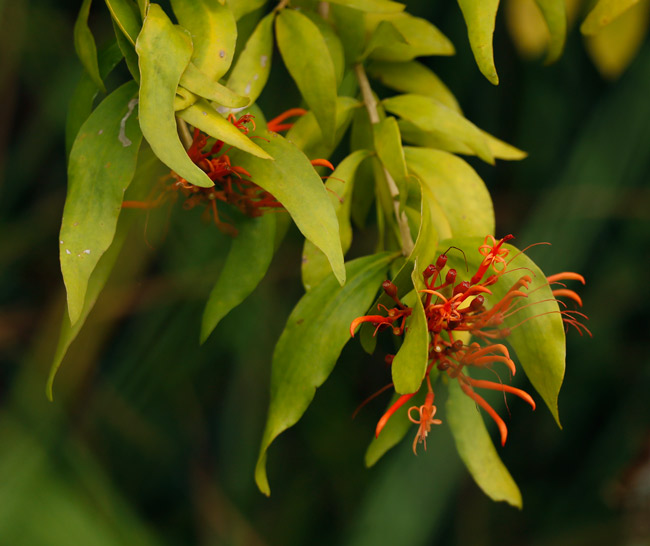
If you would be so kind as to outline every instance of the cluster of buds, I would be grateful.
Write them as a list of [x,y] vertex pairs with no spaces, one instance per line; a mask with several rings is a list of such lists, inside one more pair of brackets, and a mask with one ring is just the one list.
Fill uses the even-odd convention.
[[[475,273],[469,281],[457,282],[457,271],[451,268],[443,275],[447,262],[447,253],[452,247],[438,257],[435,263],[428,266],[422,274],[426,288],[420,291],[430,337],[427,368],[425,376],[427,392],[423,406],[409,407],[408,418],[419,426],[413,445],[413,451],[417,453],[417,445],[421,442],[426,450],[426,439],[432,425],[442,423],[435,417],[434,393],[429,373],[435,369],[457,381],[462,391],[488,413],[498,426],[502,445],[506,442],[507,428],[501,417],[475,389],[485,389],[514,394],[535,408],[535,402],[529,394],[522,390],[502,383],[471,378],[466,372],[469,368],[491,368],[494,363],[504,364],[513,376],[517,371],[506,346],[498,341],[508,337],[513,329],[534,317],[530,317],[515,326],[505,327],[504,321],[526,306],[523,302],[528,296],[528,289],[532,279],[526,273],[516,280],[501,299],[488,308],[486,297],[492,294],[491,287],[501,280],[513,258],[506,262],[509,251],[503,244],[514,237],[510,235],[498,240],[488,235],[478,250],[483,257]],[[375,326],[375,331],[390,327],[395,335],[402,336],[408,327],[407,320],[412,310],[398,299],[396,285],[386,280],[382,285],[385,292],[397,305],[391,309],[382,307],[386,315],[370,315],[359,317],[351,323],[351,336],[361,323],[370,323]],[[580,280],[584,285],[584,277],[575,273],[561,273],[547,278],[549,285],[562,285],[559,289],[552,287],[553,296],[566,296],[581,305],[580,297],[560,282],[564,280]],[[416,392],[401,395],[381,418],[376,427],[377,436],[394,413],[414,396]],[[560,311],[565,322],[591,335],[584,325],[579,322],[579,317],[587,318],[577,311]],[[468,333],[475,341],[467,344],[463,341]],[[390,364],[395,355],[388,355],[386,361]]]

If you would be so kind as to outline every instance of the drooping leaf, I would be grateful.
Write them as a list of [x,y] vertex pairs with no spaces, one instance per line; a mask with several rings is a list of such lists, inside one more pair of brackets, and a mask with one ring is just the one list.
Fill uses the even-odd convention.
[[180,25],[190,32],[193,45],[192,61],[202,72],[215,81],[222,77],[229,69],[233,59],[237,35],[237,29],[234,16],[228,4],[217,1],[205,0],[172,0],[172,7]]
[[338,224],[335,211],[323,183],[306,156],[294,145],[276,133],[260,131],[262,137],[259,141],[262,147],[275,158],[275,161],[265,161],[250,155],[238,153],[232,156],[232,164],[243,166],[250,174],[253,181],[274,196],[290,214],[300,231],[325,254],[336,277],[342,285],[345,281],[345,271]]
[[180,85],[189,91],[205,99],[216,102],[218,104],[230,108],[241,108],[247,106],[250,102],[248,98],[239,95],[227,87],[211,79],[190,61],[180,80]]
[[388,87],[402,92],[430,96],[437,100],[449,108],[463,114],[457,101],[451,92],[441,80],[426,66],[416,61],[400,62],[372,61],[367,68],[368,75],[379,80]]
[[457,381],[452,380],[448,382],[449,395],[446,405],[446,419],[449,424],[459,454],[476,483],[493,501],[505,501],[518,508],[522,508],[522,501],[521,494],[516,484],[500,458],[486,429],[485,424],[474,402],[462,392]]
[[334,68],[337,90],[342,81],[345,68],[345,62],[343,46],[341,41],[337,34],[329,23],[325,21],[322,17],[314,12],[308,11],[303,12],[318,28],[326,44],[332,60]]
[[356,62],[361,62],[371,55],[376,50],[380,48],[385,51],[388,48],[392,52],[397,51],[399,47],[408,48],[408,42],[402,33],[393,25],[391,21],[386,20],[382,20],[373,31],[371,36],[363,52]]
[[470,45],[480,72],[493,84],[498,86],[499,80],[494,62],[493,47],[493,38],[496,16],[499,5],[499,0],[457,0],[461,9],[467,26]]
[[[343,160],[328,179],[326,183],[326,188],[330,193],[330,198],[338,219],[342,250],[345,255],[350,246],[352,238],[352,231],[350,220],[351,197],[354,184],[354,177],[357,169],[363,160],[370,156],[371,152],[367,150],[357,150]],[[310,240],[305,240],[303,249],[301,270],[303,286],[307,292],[314,287],[329,274],[331,269],[325,255]]]
[[60,235],[60,258],[63,277],[67,291],[70,320],[73,325],[79,318],[82,312],[88,281],[98,261],[112,242],[124,194],[133,177],[142,136],[137,121],[137,84],[129,82],[110,94],[95,110],[81,128],[71,151],[68,168],[68,188]]
[[433,98],[414,94],[404,94],[382,100],[383,106],[389,111],[407,120],[423,131],[444,137],[450,137],[458,140],[470,148],[482,159],[490,164],[494,164],[494,159],[483,133],[473,124],[457,112],[448,108]]
[[251,102],[255,102],[261,93],[268,79],[270,71],[273,48],[273,35],[272,31],[274,14],[269,14],[261,20],[248,40],[245,47],[228,78],[227,86],[237,94],[248,97]]
[[203,315],[201,329],[201,344],[205,341],[221,320],[225,316],[251,294],[265,275],[271,262],[274,252],[276,214],[266,214],[256,218],[252,218],[237,224],[239,231],[238,235],[233,240],[223,269],[208,298]]
[[[490,286],[493,295],[486,296],[486,308],[499,301],[519,278],[525,274],[531,277],[532,281],[527,291],[528,295],[521,309],[506,319],[501,327],[511,328],[511,332],[505,340],[512,346],[524,371],[533,386],[541,396],[559,425],[558,407],[557,401],[565,370],[565,333],[559,307],[553,296],[544,274],[530,258],[511,245],[505,244],[501,247],[509,250],[508,269],[521,271],[521,275],[512,274],[503,276],[496,284]],[[471,272],[476,270],[482,258],[476,249],[484,242],[482,238],[455,238],[439,243],[443,246],[455,245],[465,251]],[[448,265],[457,269],[459,278],[470,277],[465,272],[465,263],[461,257],[449,255]]]
[[208,103],[201,99],[187,109],[177,112],[178,117],[209,135],[248,153],[263,159],[268,160],[273,159],[267,152],[253,141],[219,113]]
[[401,137],[397,122],[394,117],[390,116],[376,124],[373,124],[374,140],[374,148],[381,163],[394,180],[399,190],[400,210],[404,208],[408,194],[408,173],[401,141]]
[[602,28],[608,25],[634,5],[640,0],[599,0],[584,20],[580,28],[581,32],[586,35],[591,35],[595,34]]
[[189,157],[178,136],[174,108],[174,101],[181,76],[189,63],[192,52],[192,44],[188,35],[175,27],[158,4],[151,4],[136,43],[136,51],[139,57],[141,80],[139,96],[139,117],[142,133],[156,155],[171,169],[192,184],[201,187],[211,187],[213,183],[203,170],[193,163]]
[[[66,155],[68,156],[79,130],[92,111],[94,101],[99,89],[95,83],[88,74],[84,71],[79,80],[71,97],[68,109],[65,132],[66,144]],[[117,44],[113,42],[108,46],[99,52],[98,57],[100,75],[103,79],[114,69],[122,58],[122,54]]]
[[140,13],[137,5],[131,0],[105,0],[107,6],[116,25],[134,47],[136,40],[141,28],[141,22]]
[[106,92],[105,86],[99,72],[96,44],[92,33],[88,25],[88,18],[92,0],[83,0],[74,27],[74,44],[76,52],[84,68],[95,84],[101,91]]
[[541,11],[549,31],[550,39],[545,62],[549,64],[557,60],[561,55],[563,50],[566,37],[567,25],[567,18],[565,0],[535,0]]
[[276,36],[278,47],[287,68],[306,102],[315,115],[326,141],[332,142],[335,136],[336,122],[336,109],[337,89],[335,68],[324,38],[315,24],[305,15],[295,10],[283,9],[276,18]]
[[350,338],[349,329],[350,323],[367,309],[386,273],[386,269],[395,254],[383,253],[354,260],[346,265],[348,281],[342,288],[333,276],[329,276],[300,300],[292,312],[274,351],[271,382],[271,395],[268,415],[255,472],[256,483],[262,492],[269,496],[270,492],[266,471],[267,449],[278,435],[296,423],[304,413],[314,397],[316,388],[323,384],[331,372],[341,351]]
[[329,3],[336,4],[361,11],[373,13],[397,13],[403,11],[406,5],[388,0],[331,0]]
[[493,207],[490,195],[481,178],[464,160],[446,152],[431,149],[406,147],[404,150],[409,170],[414,173],[429,190],[443,212],[454,236],[474,236],[479,237],[494,233],[495,224]]

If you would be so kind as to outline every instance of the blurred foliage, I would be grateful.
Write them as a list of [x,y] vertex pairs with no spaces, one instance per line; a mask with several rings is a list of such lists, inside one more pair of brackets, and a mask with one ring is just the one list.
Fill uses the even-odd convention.
[[[569,335],[567,374],[559,402],[564,429],[559,431],[542,407],[537,413],[515,412],[509,420],[510,440],[499,452],[524,493],[524,511],[491,502],[474,485],[456,457],[448,430],[441,426],[425,452],[414,458],[407,441],[368,471],[363,470],[363,454],[383,402],[375,401],[350,420],[356,405],[382,385],[385,369],[355,345],[345,348],[339,364],[304,417],[271,453],[274,498],[260,496],[253,482],[253,469],[267,405],[271,350],[299,293],[300,236],[293,229],[272,264],[270,274],[244,304],[227,316],[204,347],[197,342],[201,304],[211,287],[205,271],[219,272],[228,239],[206,224],[196,237],[199,214],[153,213],[125,244],[120,264],[85,326],[81,340],[73,344],[58,379],[56,402],[46,402],[44,387],[65,304],[57,257],[58,224],[65,194],[64,126],[67,103],[80,71],[71,40],[78,2],[0,2],[0,105],[3,122],[0,129],[0,345],[2,404],[0,411],[0,543],[31,546],[131,544],[135,545],[462,544],[483,545],[648,544],[650,452],[650,359],[646,350],[650,229],[650,47],[646,37],[638,55],[616,83],[604,83],[587,56],[576,27],[570,32],[564,56],[550,67],[520,61],[504,28],[505,16],[497,17],[495,49],[501,84],[492,88],[475,67],[461,14],[456,3],[409,1],[410,12],[433,20],[456,44],[457,56],[429,61],[477,125],[529,152],[529,158],[518,164],[499,163],[495,170],[470,160],[487,183],[495,203],[498,234],[516,233],[519,247],[543,239],[555,247],[530,251],[544,271],[577,270],[587,277],[584,299],[594,340]],[[264,111],[274,115],[293,105],[297,92],[272,79],[262,100]],[[111,29],[96,28],[95,10],[104,9],[98,1],[89,18],[100,47]],[[351,252],[361,254],[373,242],[356,239]]]

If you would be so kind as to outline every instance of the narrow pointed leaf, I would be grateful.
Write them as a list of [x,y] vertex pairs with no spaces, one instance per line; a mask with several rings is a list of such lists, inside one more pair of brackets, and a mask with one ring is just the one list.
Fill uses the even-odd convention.
[[496,16],[499,5],[499,0],[457,0],[461,9],[467,26],[470,45],[477,64],[481,72],[492,84],[497,85],[499,81],[494,62],[493,49],[493,38]]
[[567,20],[565,0],[534,0],[540,9],[548,27],[550,36],[550,40],[545,61],[547,65],[554,62],[561,56],[565,43],[567,28]]
[[83,125],[71,150],[68,168],[68,188],[60,235],[60,259],[62,272],[67,291],[70,320],[73,325],[81,316],[88,280],[100,258],[112,242],[124,194],[134,175],[142,135],[137,122],[137,85],[132,81],[115,90],[102,102]]
[[247,106],[250,102],[248,98],[239,95],[227,87],[211,79],[190,61],[180,80],[180,85],[189,91],[205,99],[212,101],[229,108],[241,108]]
[[261,20],[248,40],[233,69],[228,78],[227,86],[237,94],[248,97],[252,103],[256,101],[266,84],[270,72],[273,48],[273,14],[269,14]]
[[638,2],[640,0],[599,0],[594,7],[589,13],[580,27],[581,32],[586,35],[591,35],[595,34],[602,28],[609,24]]
[[339,5],[361,11],[373,13],[398,13],[403,11],[406,5],[388,0],[330,0],[330,3]]
[[385,277],[388,266],[395,254],[384,253],[356,259],[346,265],[348,281],[342,288],[333,276],[326,278],[315,288],[303,296],[292,312],[274,351],[272,369],[270,405],[255,472],[256,483],[262,492],[269,496],[270,492],[266,470],[267,449],[278,435],[296,423],[305,412],[312,400],[318,387],[323,384],[331,372],[341,351],[350,338],[349,324],[365,311],[374,297],[380,284]]
[[128,69],[131,75],[136,82],[140,82],[140,77],[138,57],[133,44],[129,40],[119,28],[115,20],[113,20],[113,25],[116,41],[124,57]]
[[482,159],[490,164],[494,164],[494,157],[490,150],[484,134],[473,124],[457,112],[448,108],[433,98],[414,94],[405,94],[382,100],[383,106],[389,111],[410,122],[423,131],[446,137],[451,137],[460,141],[471,149]]
[[211,187],[213,184],[209,177],[196,165],[190,159],[178,136],[174,108],[174,101],[181,76],[189,63],[192,52],[192,44],[188,36],[173,26],[169,19],[157,4],[151,4],[144,22],[143,28],[136,42],[136,48],[139,58],[141,81],[139,99],[139,116],[142,132],[154,152],[167,166],[189,182],[200,187]]
[[216,81],[224,75],[229,69],[233,59],[237,35],[237,29],[234,16],[228,4],[212,0],[172,0],[172,7],[180,25],[190,32],[194,46],[192,60],[195,65],[212,80]]
[[493,501],[504,501],[518,508],[522,508],[522,499],[521,494],[516,484],[500,458],[488,433],[484,422],[474,402],[462,392],[457,381],[453,380],[448,382],[449,392],[449,397],[446,404],[446,416],[459,454],[476,483]]
[[273,257],[276,219],[276,214],[266,214],[256,218],[252,218],[237,224],[239,231],[238,236],[234,238],[223,269],[209,296],[203,315],[201,330],[201,344],[205,341],[218,324],[229,312],[246,299],[257,286],[266,273]]
[[275,158],[275,161],[265,161],[255,157],[238,153],[232,156],[233,164],[243,166],[250,174],[253,181],[274,196],[290,214],[300,231],[325,254],[336,277],[342,285],[345,281],[345,270],[337,218],[329,196],[320,178],[306,156],[296,147],[277,133],[267,132],[259,132],[262,137],[259,141],[262,147]]
[[148,12],[148,11],[150,4],[150,0],[137,0],[138,8],[139,8],[142,19],[144,19]]
[[309,11],[305,11],[304,13],[318,28],[324,40],[333,63],[337,90],[342,81],[345,68],[345,62],[343,46],[338,34],[335,32],[330,23],[326,22],[319,14]]
[[337,89],[335,68],[324,38],[316,25],[300,12],[285,8],[278,15],[276,21],[276,37],[279,49],[286,66],[306,102],[314,113],[323,133],[324,139],[330,142],[334,140],[336,124],[336,107]]
[[107,92],[99,72],[96,44],[90,28],[88,26],[88,18],[92,0],[83,0],[79,13],[74,26],[74,45],[78,56],[85,70],[100,90]]
[[141,21],[138,6],[131,0],[105,0],[107,6],[115,23],[133,47],[141,28]]
[[374,146],[380,161],[394,180],[399,190],[400,207],[402,210],[405,205],[408,194],[408,173],[401,141],[401,137],[396,118],[390,116],[376,124],[373,124],[374,142]]

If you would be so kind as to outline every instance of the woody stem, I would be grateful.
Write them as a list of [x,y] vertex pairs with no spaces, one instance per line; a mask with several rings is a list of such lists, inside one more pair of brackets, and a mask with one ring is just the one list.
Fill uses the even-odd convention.
[[[407,256],[411,253],[414,245],[405,213],[400,211],[399,196],[399,190],[394,180],[386,168],[382,166],[384,175],[386,180],[393,205],[394,211],[400,234],[403,254]],[[355,65],[355,71],[362,95],[364,104],[368,113],[371,124],[378,124],[380,120],[377,108],[377,102],[373,94],[363,66],[361,63]]]

